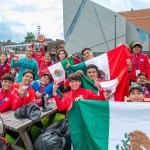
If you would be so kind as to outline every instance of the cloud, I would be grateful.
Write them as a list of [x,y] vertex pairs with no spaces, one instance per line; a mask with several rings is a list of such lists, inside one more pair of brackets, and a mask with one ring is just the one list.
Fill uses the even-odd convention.
[[[13,41],[19,41],[23,40],[27,32],[33,32],[36,36],[37,34],[37,25],[41,25],[41,33],[45,35],[47,38],[58,39],[56,38],[63,39],[63,6],[62,1],[64,0],[1,0],[0,3],[1,8],[0,17],[0,40],[6,40],[11,36]],[[107,8],[117,12],[124,11],[129,11],[132,9],[130,8],[137,9],[145,8],[150,5],[150,0],[111,0],[91,0]]]
[[150,4],[150,1],[148,0],[106,0],[108,1],[102,0],[92,0],[92,1],[97,3],[103,6],[116,12],[129,11],[130,11],[132,7],[135,11],[136,10],[146,8],[148,8],[148,5],[146,4]]
[[[24,1],[18,0],[5,0],[5,4],[4,6],[4,2],[0,2],[0,5],[3,6],[2,10],[0,14],[0,25],[4,24],[9,23],[10,26],[7,26],[8,30],[10,30],[14,34],[21,33],[23,37],[25,36],[27,32],[33,32],[36,36],[37,34],[37,25],[41,25],[41,33],[45,35],[46,37],[54,39],[59,38],[63,39],[63,15],[62,17],[63,12],[62,7],[62,3],[60,3],[60,0],[45,0],[41,1],[37,0],[28,0]],[[2,35],[0,35],[0,39],[2,39]],[[15,35],[13,40],[16,40]],[[21,26],[19,25],[17,24],[21,24]],[[4,37],[8,37],[8,35]]]

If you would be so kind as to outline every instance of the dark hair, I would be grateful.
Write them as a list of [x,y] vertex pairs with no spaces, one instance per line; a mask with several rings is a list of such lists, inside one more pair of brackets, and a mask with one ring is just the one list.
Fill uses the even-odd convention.
[[98,78],[101,80],[107,80],[107,77],[104,71],[103,70],[99,70],[97,66],[93,64],[89,64],[86,68],[86,71],[89,69],[93,68],[96,69],[96,70],[98,74]]
[[83,54],[86,50],[92,51],[91,50],[90,48],[89,48],[84,48],[82,51],[82,56]]
[[52,75],[49,73],[45,73],[43,74],[42,74],[40,78],[42,78],[44,76],[48,76],[50,78],[50,82],[52,82]]
[[8,80],[14,82],[14,76],[11,75],[7,73],[3,75],[2,80],[3,81],[4,80]]
[[[12,76],[11,71],[13,69],[16,71],[15,69],[16,68],[10,68],[10,72],[9,70],[10,76],[11,74]],[[14,77],[16,76],[16,72],[15,71],[15,75],[13,75]]]
[[73,80],[77,80],[81,81],[81,77],[82,75],[80,73],[76,72],[71,74],[68,76],[68,78],[69,82]]
[[46,52],[44,56],[48,54],[51,58],[51,54],[48,52]]
[[95,68],[98,74],[99,72],[98,67],[97,66],[93,64],[89,64],[86,68],[86,70],[93,68]]
[[25,76],[25,74],[30,73],[33,75],[33,81],[35,79],[35,75],[33,71],[29,70],[28,70],[24,71],[24,72],[22,76]]
[[138,77],[143,76],[145,76],[147,79],[147,74],[144,72],[140,72],[138,75]]
[[[7,64],[8,60],[7,54],[3,52],[1,53],[0,54],[0,55],[3,54],[7,57],[6,62],[5,60],[4,66]],[[1,61],[0,60],[0,62],[1,62]]]
[[65,58],[69,57],[68,56],[68,54],[66,50],[62,49],[61,49],[59,50],[58,50],[56,55],[57,61],[60,61],[59,54],[62,50],[65,54]]

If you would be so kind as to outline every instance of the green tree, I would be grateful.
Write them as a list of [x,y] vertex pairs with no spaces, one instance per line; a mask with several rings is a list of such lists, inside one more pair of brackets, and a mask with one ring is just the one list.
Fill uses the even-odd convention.
[[27,32],[25,38],[24,36],[25,42],[34,42],[35,40],[35,35],[31,32]]

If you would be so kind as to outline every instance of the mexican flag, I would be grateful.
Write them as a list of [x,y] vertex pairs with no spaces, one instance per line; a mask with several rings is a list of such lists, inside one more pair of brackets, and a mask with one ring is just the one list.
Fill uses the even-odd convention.
[[59,83],[63,81],[65,81],[65,73],[67,64],[70,64],[70,66],[74,65],[74,59],[72,58],[67,58],[49,67],[48,68],[48,69],[52,76],[55,81],[57,81],[57,83]]
[[150,116],[149,118],[150,110],[150,103],[139,103],[133,102],[135,103],[125,102],[106,102],[90,100],[81,100],[74,103],[72,108],[68,112],[68,118],[70,130],[71,137],[74,150],[146,150],[150,149]]
[[[116,101],[123,101],[124,97],[128,95],[129,82],[128,77],[128,70],[126,60],[127,59],[129,58],[129,49],[124,45],[122,45],[110,51],[87,61],[83,62],[79,64],[73,65],[73,66],[69,68],[69,74],[77,71],[78,70],[82,70],[86,75],[86,66],[93,64],[97,66],[99,70],[99,75],[100,83],[102,86],[105,92],[108,93],[109,97],[109,100]],[[82,78],[82,87],[90,89],[97,93],[98,92],[96,88],[94,86],[94,81],[92,85],[92,81],[91,81],[84,76]]]

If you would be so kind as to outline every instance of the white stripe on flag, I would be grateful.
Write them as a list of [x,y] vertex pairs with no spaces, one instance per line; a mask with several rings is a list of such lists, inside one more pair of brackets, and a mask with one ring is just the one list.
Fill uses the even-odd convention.
[[50,72],[52,75],[53,79],[59,83],[60,82],[65,80],[65,71],[61,63],[62,62],[59,62],[49,67],[48,68]]
[[99,70],[101,70],[105,73],[107,80],[110,80],[110,76],[109,65],[108,60],[107,53],[103,54],[99,56],[95,57],[94,58],[87,61],[85,61],[86,66],[90,65],[88,64],[93,64],[97,66]]
[[108,81],[102,82],[100,82],[100,83],[102,87],[105,92],[110,91],[112,92],[109,94],[109,99],[107,100],[112,101],[114,101],[114,93],[116,92],[116,88],[118,84],[118,82],[119,82],[117,78],[116,79]]
[[[115,146],[119,145],[119,150],[120,150],[121,145],[124,149],[123,141],[126,141],[127,139],[126,137],[125,139],[125,134],[128,135],[132,132],[132,133],[137,130],[144,133],[149,139],[150,141],[150,116],[149,118],[150,110],[150,103],[140,103],[142,102],[136,103],[136,102],[131,103],[127,102],[128,103],[122,102],[110,102],[109,105],[110,120],[109,123],[109,150],[116,150]],[[138,136],[139,139],[139,135],[134,135],[137,136]],[[130,144],[132,143],[127,143]]]

